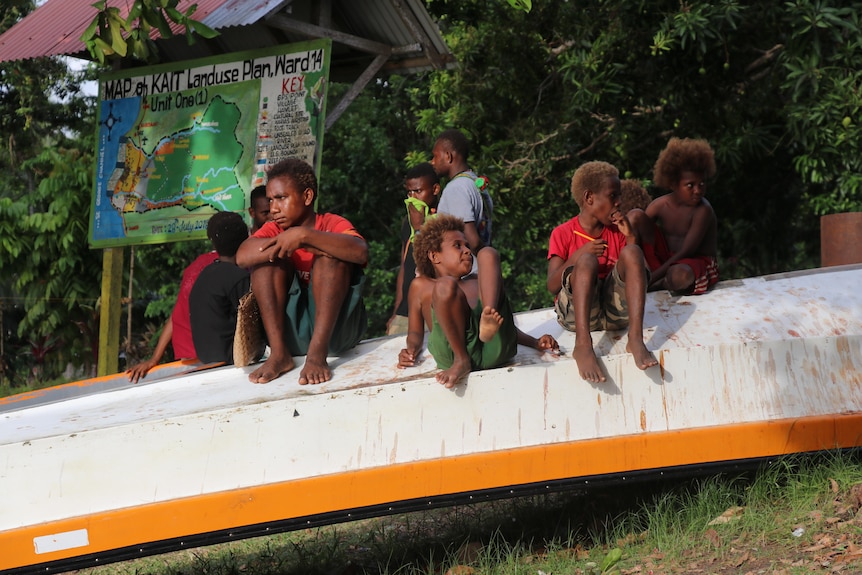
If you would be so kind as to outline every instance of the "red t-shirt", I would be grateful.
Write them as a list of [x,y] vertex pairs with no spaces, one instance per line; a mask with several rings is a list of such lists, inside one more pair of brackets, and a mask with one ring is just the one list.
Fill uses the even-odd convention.
[[[548,260],[555,256],[566,260],[580,247],[591,241],[579,235],[574,231],[587,235],[577,216],[556,227],[552,232],[549,243]],[[612,224],[604,227],[599,238],[607,240],[607,248],[602,255],[598,257],[599,268],[598,277],[603,280],[610,274],[619,258],[622,249],[626,244],[626,236],[618,230],[616,225]]]
[[[315,230],[324,232],[341,233],[363,238],[352,224],[344,217],[330,213],[316,214]],[[296,271],[301,281],[306,285],[310,282],[312,265],[314,260],[314,254],[300,247],[292,254],[291,258]],[[257,238],[274,238],[283,231],[277,223],[271,221],[264,224],[253,236]]]
[[215,261],[218,257],[217,252],[211,251],[197,257],[183,272],[180,287],[175,305],[171,317],[173,329],[172,338],[172,343],[175,359],[197,358],[192,338],[190,319],[189,297],[194,284],[203,269]]

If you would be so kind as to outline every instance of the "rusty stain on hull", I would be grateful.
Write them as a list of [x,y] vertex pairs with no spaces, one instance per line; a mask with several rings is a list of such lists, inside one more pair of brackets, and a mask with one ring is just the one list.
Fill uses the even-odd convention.
[[[521,347],[513,361],[502,368],[472,373],[451,391],[435,382],[436,364],[426,353],[420,366],[402,371],[396,363],[404,338],[382,338],[365,342],[346,355],[329,359],[334,379],[318,386],[298,386],[299,367],[265,386],[248,383],[249,368],[224,367],[51,401],[51,391],[0,402],[0,471],[6,491],[23,494],[0,507],[0,549],[33,535],[45,524],[104,529],[89,539],[111,542],[62,552],[65,557],[156,540],[149,537],[182,537],[217,525],[231,526],[390,501],[387,497],[425,497],[581,476],[828,448],[862,445],[862,290],[862,265],[721,283],[702,297],[681,297],[662,292],[648,294],[643,335],[660,365],[641,371],[627,351],[625,331],[593,333],[595,351],[608,379],[600,385],[583,381],[571,355],[556,356]],[[558,326],[552,308],[517,314],[518,327],[534,336],[551,333],[565,349],[574,349],[574,335]],[[221,505],[234,492],[280,502],[239,511]],[[16,566],[12,561],[37,561],[31,541],[16,554],[0,558],[0,570]],[[191,522],[185,531],[163,532],[183,523],[178,518],[207,517],[210,523]],[[86,391],[89,384],[81,381],[73,388]],[[122,515],[124,529],[112,527]]]

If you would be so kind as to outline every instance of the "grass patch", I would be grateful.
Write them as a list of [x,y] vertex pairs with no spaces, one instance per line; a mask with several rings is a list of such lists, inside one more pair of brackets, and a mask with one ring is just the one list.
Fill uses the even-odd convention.
[[509,499],[353,522],[206,547],[80,571],[91,575],[196,574],[224,575],[373,574],[423,575],[608,574],[628,575],[697,573],[798,575],[814,571],[862,573],[862,460],[859,453],[832,453],[784,458],[750,473],[704,477],[658,483],[646,483]]

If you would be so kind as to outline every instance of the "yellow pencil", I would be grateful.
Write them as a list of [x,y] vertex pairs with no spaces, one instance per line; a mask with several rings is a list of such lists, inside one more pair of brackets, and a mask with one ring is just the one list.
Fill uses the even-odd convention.
[[573,229],[574,234],[575,234],[590,241],[595,241],[595,239],[588,235]]

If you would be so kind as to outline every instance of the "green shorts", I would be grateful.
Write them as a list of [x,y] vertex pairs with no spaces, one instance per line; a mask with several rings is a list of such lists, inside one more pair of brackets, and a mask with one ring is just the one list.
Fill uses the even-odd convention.
[[[597,279],[590,302],[590,331],[613,330],[618,330],[626,328],[629,322],[629,313],[625,290],[625,284],[620,277],[616,265],[606,279]],[[568,331],[576,331],[576,326],[574,308],[572,300],[571,275],[573,267],[571,265],[562,271],[562,287],[555,303],[555,307],[558,323]]]
[[[497,310],[504,319],[503,323],[493,338],[488,342],[481,342],[479,338],[479,322],[484,306],[480,300],[472,310],[467,320],[466,333],[466,340],[467,352],[471,360],[471,370],[477,370],[488,369],[501,366],[517,354],[517,329],[515,325],[512,310],[507,298],[504,294]],[[454,361],[454,353],[442,329],[437,322],[436,315],[432,309],[432,329],[428,337],[428,350],[434,358],[439,368],[444,369],[451,367]]]
[[[363,296],[365,277],[361,269],[353,274],[350,287],[342,304],[329,344],[328,355],[338,355],[355,346],[362,339],[367,327],[367,319]],[[306,355],[310,344],[314,328],[315,312],[315,304],[311,285],[305,286],[295,275],[288,294],[286,309],[286,319],[285,332],[287,344],[291,354],[295,356]]]

